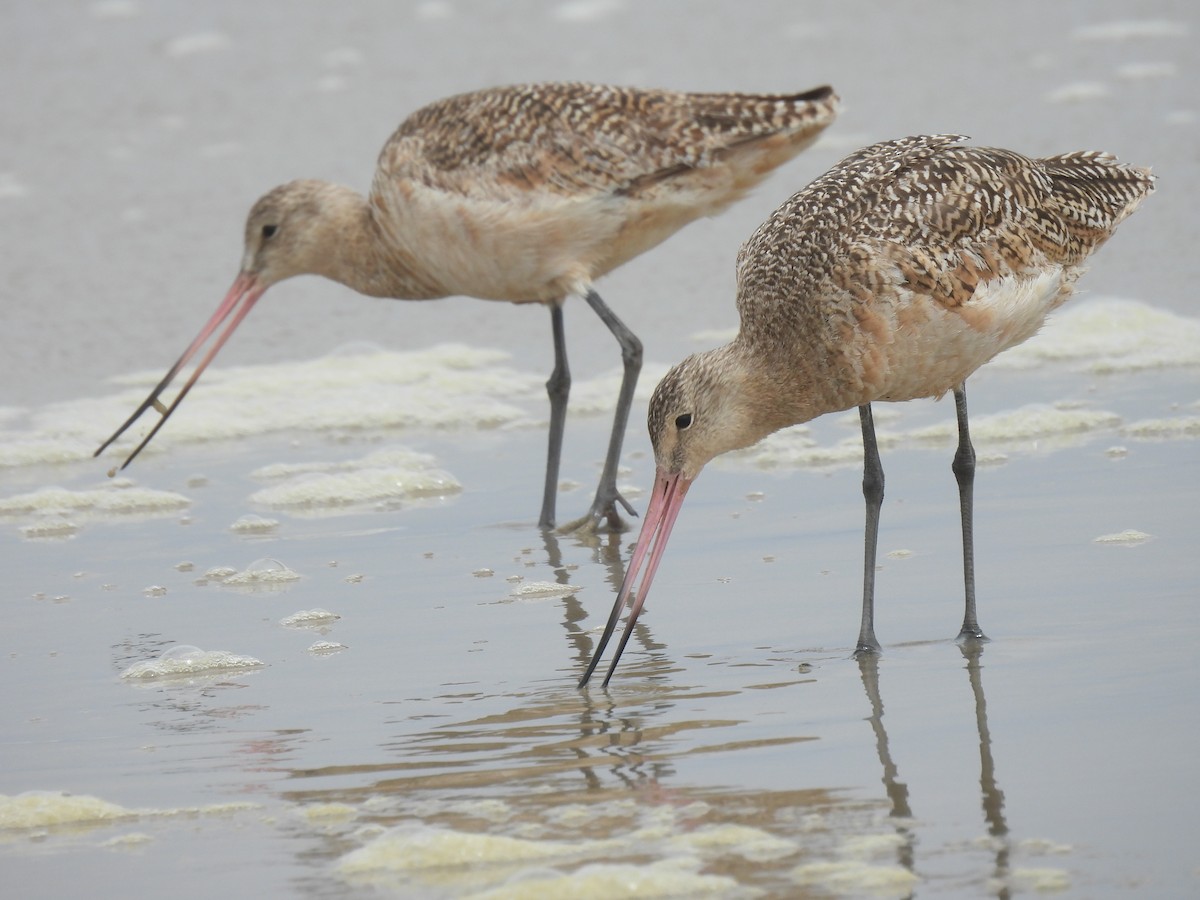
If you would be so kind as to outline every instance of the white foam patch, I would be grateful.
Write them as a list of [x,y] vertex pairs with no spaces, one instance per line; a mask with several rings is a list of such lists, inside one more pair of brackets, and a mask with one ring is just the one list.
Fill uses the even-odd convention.
[[340,615],[323,608],[315,608],[308,610],[302,610],[281,619],[280,624],[291,627],[302,627],[325,626],[329,625],[340,619]]
[[551,12],[552,17],[561,21],[577,23],[588,23],[598,21],[621,12],[626,8],[625,0],[573,0],[556,6]]
[[99,823],[131,818],[137,815],[135,811],[90,795],[76,795],[53,791],[31,791],[13,796],[0,795],[0,829],[40,829],[54,826]]
[[1200,437],[1200,417],[1194,416],[1173,417],[1141,420],[1124,425],[1121,429],[1122,433],[1130,437],[1141,440],[1161,440]]
[[1171,62],[1145,62],[1143,63],[1133,63],[1120,66],[1117,71],[1118,77],[1128,80],[1141,80],[1167,78],[1174,77],[1177,73],[1177,67]]
[[1157,19],[1145,19],[1143,20],[1118,20],[1077,28],[1071,35],[1072,39],[1082,41],[1121,41],[1144,38],[1167,38],[1184,37],[1188,35],[1189,30],[1186,24],[1169,20]]
[[1182,367],[1200,366],[1200,319],[1183,316],[1136,301],[1117,298],[1098,298],[1067,306],[1053,314],[1039,334],[1023,344],[1007,351],[988,364],[995,368],[1032,368],[1048,363],[1068,363],[1073,369],[1101,374]]
[[818,888],[838,896],[884,898],[902,898],[911,896],[920,879],[913,872],[898,866],[876,865],[859,861],[842,860],[809,863],[798,866],[790,874],[791,879],[799,885]]
[[[1114,429],[1122,423],[1120,417],[1112,412],[1071,407],[1067,408],[1043,404],[1033,404],[1010,411],[972,418],[970,426],[972,440],[978,445],[1004,445],[1034,441],[1050,441],[1052,446],[1068,445],[1074,442],[1072,438],[1092,432]],[[957,424],[952,422],[944,422],[913,430],[906,434],[914,440],[924,442],[952,443],[958,440]]]
[[177,676],[192,676],[260,668],[266,664],[256,658],[219,650],[206,651],[192,645],[176,645],[164,651],[157,659],[144,661],[130,666],[121,673],[121,679],[140,680]]
[[216,32],[198,32],[177,37],[167,41],[164,47],[164,52],[168,57],[181,58],[203,54],[218,52],[227,49],[231,44],[229,37],[222,33]]
[[[615,408],[623,373],[617,369],[599,376],[572,385],[569,401],[568,413],[572,415],[611,415]],[[634,394],[635,401],[643,403],[648,401],[656,385],[666,374],[670,367],[664,364],[647,362],[643,366]]]
[[417,879],[426,884],[461,889],[493,883],[529,864],[576,855],[578,846],[565,842],[534,841],[502,836],[471,833],[427,826],[400,826],[375,837],[362,847],[347,854],[336,865],[342,876],[355,880],[387,884],[395,874]]
[[329,463],[277,464],[259,469],[254,474],[261,478],[284,478],[284,483],[256,491],[249,497],[251,502],[277,508],[313,511],[344,511],[370,504],[390,504],[420,498],[444,497],[462,492],[462,484],[450,473],[434,466],[434,457],[401,448],[377,451],[356,460]]
[[105,848],[127,850],[136,849],[154,841],[154,836],[144,832],[133,832],[116,836],[100,843],[99,846]]
[[740,890],[737,881],[729,877],[702,873],[700,861],[683,858],[670,858],[639,865],[604,863],[589,864],[569,873],[532,872],[499,887],[470,895],[472,900],[539,900],[543,898],[569,897],[575,900],[616,900],[639,898],[740,897],[757,896],[756,892]]
[[97,518],[109,518],[140,514],[162,514],[176,512],[191,503],[187,497],[174,492],[135,487],[127,480],[119,480],[94,489],[73,490],[56,487],[48,487],[33,492],[0,498],[0,515],[12,516],[34,514],[51,516],[68,513],[83,514]]
[[281,523],[277,520],[263,517],[253,514],[247,514],[240,517],[229,526],[230,530],[239,534],[258,535],[269,534],[277,530]]
[[330,655],[349,648],[345,645],[337,642],[323,641],[316,641],[307,648],[309,652],[315,655]]
[[[851,435],[832,445],[822,445],[812,438],[806,425],[777,431],[751,447],[728,454],[717,459],[733,466],[751,466],[767,470],[779,468],[810,468],[823,471],[862,465],[863,456],[861,436]],[[897,446],[904,438],[900,433],[877,429],[876,435],[878,447],[885,449]]]
[[454,17],[455,11],[452,4],[443,0],[425,0],[414,8],[414,17],[421,21],[430,21],[446,19]]
[[148,808],[127,808],[91,795],[75,795],[60,791],[29,791],[14,796],[0,795],[0,830],[21,831],[38,831],[50,828],[98,826],[138,817],[192,816],[221,815],[259,809],[258,805],[251,803],[233,803],[217,804],[201,807],[184,807],[160,809]]
[[357,818],[359,814],[359,809],[349,804],[338,802],[328,802],[303,805],[297,812],[306,820],[313,823],[344,822]]
[[[583,900],[633,897],[738,896],[738,882],[726,877],[703,874],[701,858],[673,853],[666,859],[639,865],[604,862],[590,863],[564,872],[549,864],[572,864],[590,857],[611,857],[612,853],[644,847],[645,831],[620,840],[551,841],[481,834],[427,826],[403,826],[372,836],[366,845],[345,855],[336,868],[351,883],[412,891],[414,885],[490,900],[566,896]],[[714,837],[710,848],[765,846],[762,832],[750,828],[753,840],[741,834],[726,841]],[[717,836],[719,828],[708,832]],[[705,843],[701,838],[691,844]]]
[[581,590],[580,586],[543,581],[534,581],[521,584],[510,592],[510,598],[525,601],[535,601],[559,598],[573,594]]
[[[408,353],[388,352],[370,345],[354,344],[317,359],[268,365],[209,369],[143,453],[161,453],[174,447],[206,441],[235,439],[293,430],[323,433],[387,429],[489,429],[534,425],[545,416],[544,374],[521,373],[504,364],[509,355],[501,351],[450,344]],[[6,409],[0,417],[0,468],[90,460],[98,444],[137,407],[162,376],[160,371],[146,371],[116,379],[126,390],[108,396],[55,403],[34,410]],[[105,454],[118,463],[148,432],[159,418],[152,410]],[[162,399],[169,405],[174,393]],[[615,387],[608,408],[615,402]]]
[[738,333],[737,326],[728,328],[699,330],[688,335],[690,341],[715,347],[732,341]]
[[1066,83],[1045,95],[1045,101],[1052,103],[1081,103],[1108,97],[1112,92],[1103,82],[1085,81]]
[[263,558],[254,561],[241,571],[209,570],[205,576],[207,580],[218,580],[222,585],[236,587],[254,588],[265,587],[276,587],[300,580],[301,575],[278,560],[271,558]]
[[672,837],[668,844],[678,850],[685,850],[705,856],[737,856],[753,862],[767,862],[787,857],[800,849],[800,845],[793,841],[781,838],[758,828],[730,823],[706,826]]
[[1096,543],[1129,546],[1141,544],[1151,539],[1152,535],[1133,529],[1128,529],[1121,532],[1102,535],[1092,539]]
[[1037,868],[1024,867],[1013,869],[1004,881],[1003,886],[1007,891],[1044,893],[1062,892],[1070,889],[1071,881],[1069,873],[1063,870],[1054,868]]
[[31,540],[44,540],[67,539],[77,534],[80,529],[79,525],[67,519],[52,519],[28,525],[20,526],[18,530],[24,538]]

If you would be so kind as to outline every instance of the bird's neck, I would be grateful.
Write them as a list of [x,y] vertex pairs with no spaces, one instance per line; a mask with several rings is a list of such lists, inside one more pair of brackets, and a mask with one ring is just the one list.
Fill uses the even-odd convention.
[[387,238],[373,207],[365,197],[352,189],[330,183],[322,191],[320,225],[316,241],[324,251],[314,256],[313,273],[334,280],[368,296],[401,299],[429,299],[444,296],[445,292],[420,275],[418,261],[407,259]]
[[753,422],[754,442],[781,429],[809,421],[826,411],[814,393],[814,387],[820,383],[818,373],[809,370],[808,361],[793,358],[777,359],[771,354],[736,339],[725,348],[733,363],[731,368],[739,373],[739,402],[745,409],[745,421]]

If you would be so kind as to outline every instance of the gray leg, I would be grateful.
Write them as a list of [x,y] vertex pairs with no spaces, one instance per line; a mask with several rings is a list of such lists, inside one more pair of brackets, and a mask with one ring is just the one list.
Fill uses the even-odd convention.
[[879,519],[884,493],[884,475],[878,452],[870,404],[863,404],[859,409],[863,437],[864,459],[863,491],[866,503],[866,518],[864,548],[864,566],[862,616],[855,656],[879,652],[881,648],[875,636],[873,622],[874,590]]
[[556,516],[556,505],[566,412],[571,383],[567,357],[562,304],[555,303],[550,305],[552,320],[555,366],[547,382],[546,387],[550,402],[550,416],[549,439],[543,501],[539,524],[542,529],[554,528]]
[[642,343],[609,308],[594,290],[589,289],[584,298],[616,338],[621,348],[624,370],[612,431],[603,470],[594,500],[587,514],[576,522],[570,524],[567,529],[595,529],[606,519],[610,530],[619,531],[627,527],[618,514],[618,503],[631,515],[637,515],[632,506],[619,494],[616,484],[617,470],[635,388],[642,364]]
[[963,544],[965,599],[964,622],[958,640],[987,640],[978,623],[976,607],[973,548],[973,485],[975,469],[975,453],[970,439],[964,384],[954,390],[959,437],[959,441],[952,465],[959,489]]

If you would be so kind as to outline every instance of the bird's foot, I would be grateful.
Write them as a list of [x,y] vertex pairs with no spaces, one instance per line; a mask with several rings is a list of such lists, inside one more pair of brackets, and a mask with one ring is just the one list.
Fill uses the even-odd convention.
[[638,516],[633,507],[615,488],[607,491],[602,488],[598,493],[589,510],[585,515],[558,528],[559,533],[585,535],[607,533],[622,533],[630,530],[632,526],[619,515],[618,508],[619,503],[630,516]]
[[855,650],[852,655],[854,659],[859,660],[869,657],[881,655],[882,651],[878,642],[873,637],[869,640],[859,640]]
[[955,639],[959,645],[967,645],[975,643],[985,643],[990,641],[982,631],[978,625],[970,626],[965,625]]

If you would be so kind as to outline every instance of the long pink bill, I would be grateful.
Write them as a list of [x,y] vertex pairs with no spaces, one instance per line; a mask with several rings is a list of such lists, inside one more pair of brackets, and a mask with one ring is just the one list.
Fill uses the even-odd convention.
[[669,473],[660,468],[657,472],[651,499],[647,509],[636,547],[604,631],[591,661],[579,684],[580,689],[586,685],[597,666],[620,618],[622,612],[632,592],[643,563],[649,553],[649,560],[642,586],[638,591],[619,644],[603,682],[603,686],[607,686],[632,632],[643,606],[669,538],[672,529],[692,481],[677,473]]
[[[148,434],[119,467],[124,470],[156,434],[188,393],[201,374],[262,295],[266,289],[253,274],[241,273],[216,311],[197,336],[139,407],[95,452],[93,456],[98,456],[123,434],[152,406],[162,416]],[[213,345],[200,360],[195,370],[171,405],[165,408],[158,398],[183,368],[232,313],[233,317]]]

